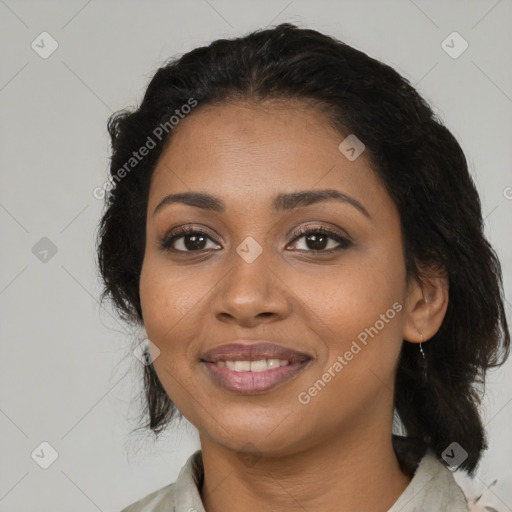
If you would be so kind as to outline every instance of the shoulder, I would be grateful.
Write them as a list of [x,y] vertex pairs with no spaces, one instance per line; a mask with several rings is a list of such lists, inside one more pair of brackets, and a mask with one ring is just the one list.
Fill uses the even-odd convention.
[[420,462],[409,485],[392,508],[387,512],[394,512],[398,511],[407,512],[465,512],[469,510],[465,496],[455,479],[451,471],[429,450],[423,457]]
[[201,450],[198,450],[190,456],[181,470],[175,482],[167,485],[149,494],[120,511],[122,512],[170,512],[174,510],[196,510],[196,512],[204,512],[202,504],[199,490],[201,486],[203,475],[202,454]]
[[121,510],[121,512],[166,512],[172,510],[172,506],[175,484],[173,483],[156,490],[143,498],[133,503],[127,507]]

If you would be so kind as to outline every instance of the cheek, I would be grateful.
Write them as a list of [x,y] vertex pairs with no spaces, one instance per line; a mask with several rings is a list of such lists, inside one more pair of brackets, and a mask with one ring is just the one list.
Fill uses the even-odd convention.
[[141,272],[139,292],[144,322],[148,335],[152,332],[156,335],[155,339],[165,340],[164,332],[169,332],[175,328],[183,328],[183,322],[181,322],[192,309],[200,305],[201,301],[211,284],[196,279],[192,276],[178,270],[172,269],[166,261],[156,257],[149,256],[145,258]]
[[160,350],[159,356],[154,362],[154,368],[165,390],[173,402],[184,412],[190,410],[191,396],[188,390],[194,390],[198,362],[197,355],[199,348],[199,340],[204,339],[203,329],[213,321],[209,306],[212,294],[224,273],[215,274],[213,270],[204,269],[201,273],[196,268],[183,266],[179,268],[164,256],[152,253],[147,255],[142,266],[139,291],[144,324],[147,336]]
[[205,286],[189,277],[185,279],[176,272],[170,272],[168,266],[154,258],[149,257],[145,260],[142,268],[139,291],[145,329],[148,337],[158,348],[160,352],[153,364],[158,377],[168,396],[188,418],[193,419],[193,414],[189,416],[187,404],[191,403],[191,396],[187,390],[194,389],[193,374],[189,370],[189,361],[187,350],[191,345],[190,340],[194,340],[194,331],[197,327],[197,323],[194,319],[194,308],[198,308],[206,293]]
[[405,284],[405,270],[400,254],[376,251],[361,258],[356,256],[348,258],[343,265],[330,267],[329,272],[319,273],[314,280],[296,279],[293,290],[306,306],[305,313],[314,325],[314,330],[324,347],[322,364],[328,368],[341,356],[346,362],[346,374],[353,374],[358,378],[363,378],[361,373],[373,371],[377,375],[387,379],[395,367],[402,341],[402,328],[403,292]]
[[152,257],[145,259],[141,273],[139,292],[145,329],[148,337],[160,350],[161,356],[155,362],[155,368],[162,364],[162,360],[172,364],[184,356],[183,345],[179,340],[186,340],[187,336],[184,331],[191,323],[186,321],[188,315],[195,306],[196,308],[203,294],[199,285],[189,279],[178,279],[175,272],[170,273],[165,264],[161,264]]

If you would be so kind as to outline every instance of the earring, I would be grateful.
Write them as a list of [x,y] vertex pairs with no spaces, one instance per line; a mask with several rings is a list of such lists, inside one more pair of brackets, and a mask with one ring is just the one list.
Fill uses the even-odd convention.
[[424,343],[424,338],[422,333],[416,328],[421,337],[421,340],[419,344],[419,349],[422,356],[422,361],[420,362],[420,366],[422,366],[423,370],[423,377],[426,383],[427,379],[427,367],[426,356],[422,346],[423,341]]
[[422,355],[424,361],[425,359],[426,361],[426,358],[422,345],[423,340],[419,345],[419,349]]

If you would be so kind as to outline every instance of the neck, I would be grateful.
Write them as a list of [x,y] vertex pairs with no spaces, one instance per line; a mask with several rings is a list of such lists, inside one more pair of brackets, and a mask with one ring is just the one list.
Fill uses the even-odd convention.
[[201,442],[204,470],[204,480],[201,492],[206,512],[229,512],[243,510],[249,512],[265,510],[272,504],[272,510],[277,512],[286,511],[321,510],[327,512],[344,510],[385,512],[394,504],[410,482],[410,478],[401,472],[392,444],[391,432],[369,428],[341,435],[305,450],[275,457],[269,456],[244,456],[209,439],[201,437]]

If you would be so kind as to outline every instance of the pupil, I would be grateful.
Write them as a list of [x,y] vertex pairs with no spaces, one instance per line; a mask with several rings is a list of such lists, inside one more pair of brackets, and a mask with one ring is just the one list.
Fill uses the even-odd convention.
[[[311,234],[307,236],[307,241],[308,247],[314,250],[320,250],[325,248],[325,242],[327,237],[325,235],[321,234],[319,235],[315,234]],[[314,247],[311,247],[310,242],[312,242],[313,246]]]
[[[205,243],[205,237],[202,235],[188,235],[185,239],[184,243],[187,250],[195,250],[199,249],[200,250],[204,247]],[[198,245],[198,241],[199,243],[201,245]],[[188,242],[190,241],[191,243]]]

